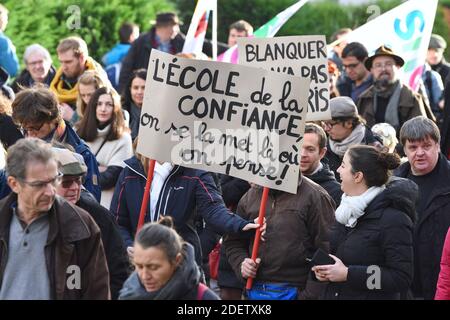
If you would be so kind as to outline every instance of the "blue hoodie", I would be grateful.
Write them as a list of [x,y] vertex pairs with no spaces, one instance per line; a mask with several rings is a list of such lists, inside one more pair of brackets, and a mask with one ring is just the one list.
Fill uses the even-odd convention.
[[15,77],[18,72],[19,68],[19,64],[18,59],[16,54],[16,50],[10,39],[2,32],[0,30],[0,66],[6,70],[10,77]]
[[123,59],[127,54],[131,46],[131,44],[126,44],[120,43],[116,45],[113,48],[103,56],[102,61],[105,67],[109,66],[109,65],[117,63],[122,61]]

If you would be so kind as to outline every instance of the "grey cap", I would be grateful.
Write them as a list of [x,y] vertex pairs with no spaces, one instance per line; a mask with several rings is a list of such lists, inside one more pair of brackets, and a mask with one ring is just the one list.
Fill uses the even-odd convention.
[[82,156],[69,150],[65,149],[56,148],[52,148],[56,159],[58,163],[59,171],[64,175],[76,176],[85,174],[87,171],[87,167]]
[[340,96],[342,97],[337,97],[330,99],[330,106],[331,114],[332,118],[356,118],[358,115],[358,111],[356,106],[353,100],[349,97],[345,96]]
[[447,46],[447,44],[445,40],[442,36],[436,34],[432,34],[430,40],[429,47],[427,48],[432,49],[441,49],[445,50]]

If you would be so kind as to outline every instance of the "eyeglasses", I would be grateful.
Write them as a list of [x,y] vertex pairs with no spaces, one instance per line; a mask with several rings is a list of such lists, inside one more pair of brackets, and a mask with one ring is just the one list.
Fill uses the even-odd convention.
[[62,178],[61,185],[62,187],[66,189],[70,188],[73,184],[74,183],[75,183],[79,186],[83,183],[84,179],[84,176],[65,176]]
[[32,67],[40,65],[43,65],[44,64],[44,60],[36,60],[38,61],[28,62],[27,61],[27,65],[28,65]]
[[373,64],[373,68],[376,69],[392,69],[395,64],[392,62],[388,62],[384,64],[380,63]]
[[24,135],[30,132],[39,132],[43,126],[44,126],[45,122],[37,126],[24,127],[23,125],[21,128],[21,130]]
[[62,173],[58,173],[58,175],[54,177],[54,178],[47,181],[26,181],[22,179],[17,179],[19,180],[23,183],[24,183],[35,189],[41,189],[45,188],[48,184],[50,184],[55,187],[61,183],[62,179]]
[[356,68],[359,64],[361,64],[360,60],[358,63],[350,64],[347,65],[343,64],[343,68],[346,69],[352,69]]
[[327,128],[331,129],[336,125],[340,123],[340,121],[322,121],[321,124],[324,129],[329,129]]

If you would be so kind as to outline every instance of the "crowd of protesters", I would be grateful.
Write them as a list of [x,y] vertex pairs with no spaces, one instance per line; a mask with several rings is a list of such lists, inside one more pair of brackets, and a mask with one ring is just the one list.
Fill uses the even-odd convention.
[[[296,195],[270,189],[265,219],[262,225],[256,224],[263,188],[237,178],[184,167],[167,162],[156,162],[143,229],[138,230],[138,223],[150,160],[136,151],[141,111],[143,103],[149,57],[152,48],[176,55],[182,50],[184,39],[177,15],[171,12],[160,13],[150,31],[139,35],[138,25],[124,22],[119,31],[120,41],[102,60],[104,67],[89,55],[88,44],[78,36],[63,38],[55,50],[61,67],[55,68],[48,49],[37,43],[27,46],[23,55],[25,69],[20,72],[14,42],[4,35],[8,11],[0,4],[0,85],[0,299],[184,299],[197,300],[236,299],[450,299],[450,66],[442,56],[447,44],[441,36],[432,35],[420,88],[417,93],[400,81],[399,72],[405,61],[380,39],[380,47],[370,56],[362,43],[342,41],[351,29],[339,29],[333,36],[335,43],[329,59],[331,120],[307,123],[299,156],[300,175]],[[252,36],[253,27],[241,19],[230,26],[228,46],[233,46],[237,37]],[[255,231],[262,230],[262,240],[256,261],[251,259]],[[243,289],[247,278],[255,279],[251,290]],[[206,40],[204,50],[208,55],[212,45]]]

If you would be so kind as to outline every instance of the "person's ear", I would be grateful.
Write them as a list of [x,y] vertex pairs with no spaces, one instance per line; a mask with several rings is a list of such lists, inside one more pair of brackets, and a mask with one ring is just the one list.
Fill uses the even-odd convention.
[[325,155],[327,151],[327,148],[325,147],[321,149],[319,153],[319,157],[321,161]]
[[175,264],[177,267],[181,264],[182,260],[182,254],[180,253],[179,252],[176,256],[175,260]]
[[7,183],[11,189],[14,193],[18,194],[20,191],[21,186],[20,186],[19,182],[15,177],[9,176],[7,179]]
[[354,175],[355,184],[356,183],[360,183],[362,182],[364,177],[363,173],[359,171],[360,172],[356,172]]
[[347,120],[343,123],[343,127],[348,129],[352,129],[353,123],[352,123],[353,121],[351,120]]

